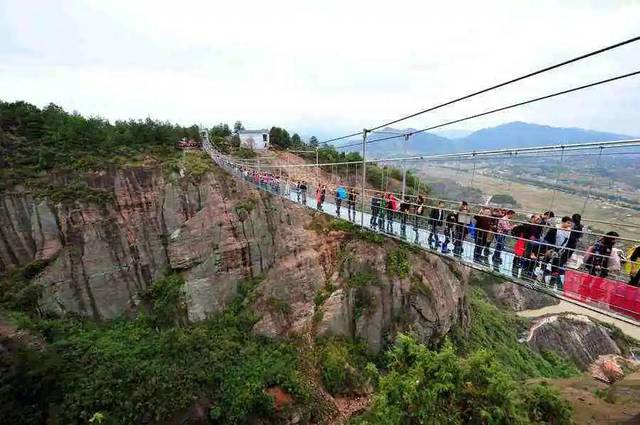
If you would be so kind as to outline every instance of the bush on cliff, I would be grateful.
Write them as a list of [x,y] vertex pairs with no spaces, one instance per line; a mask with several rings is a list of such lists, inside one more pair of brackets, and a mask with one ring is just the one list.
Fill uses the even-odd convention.
[[410,336],[399,335],[393,348],[386,354],[388,373],[380,377],[377,391],[374,396],[371,409],[355,422],[361,424],[464,424],[483,423],[506,424],[523,424],[536,423],[543,418],[553,418],[555,424],[571,424],[569,406],[547,388],[526,390],[514,380],[489,350],[479,350],[466,357],[459,357],[450,343],[446,343],[440,351],[429,350]]
[[308,391],[298,370],[298,353],[294,346],[285,342],[274,342],[252,336],[250,331],[256,319],[237,303],[226,312],[201,323],[180,327],[159,328],[147,317],[141,316],[133,320],[120,320],[99,324],[88,321],[72,320],[35,320],[23,317],[22,325],[39,330],[49,343],[49,349],[59,356],[64,367],[57,368],[60,398],[55,419],[64,424],[86,424],[98,411],[106,424],[136,424],[165,419],[203,399],[210,401],[212,408],[211,415],[222,423],[241,423],[254,416],[269,418],[275,413],[272,398],[263,391],[276,384],[290,393],[298,403],[306,403]]

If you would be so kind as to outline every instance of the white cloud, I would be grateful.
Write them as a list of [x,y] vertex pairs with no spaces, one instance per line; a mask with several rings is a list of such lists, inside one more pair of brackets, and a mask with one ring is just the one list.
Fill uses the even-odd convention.
[[[634,35],[640,23],[640,2],[570,2],[540,1],[533,3],[486,1],[481,2],[355,1],[240,1],[228,2],[92,1],[0,0],[0,98],[7,100],[23,99],[42,106],[52,101],[64,107],[113,119],[150,116],[188,124],[244,121],[250,127],[281,125],[303,133],[335,134],[371,126]],[[640,77],[457,126],[473,129],[515,119],[557,125],[578,126],[640,135]],[[640,68],[640,42],[512,87],[403,123],[403,127],[421,127],[526,98]]]

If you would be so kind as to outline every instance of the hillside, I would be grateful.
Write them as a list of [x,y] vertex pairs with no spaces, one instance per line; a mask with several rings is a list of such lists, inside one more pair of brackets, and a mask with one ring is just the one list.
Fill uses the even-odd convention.
[[[419,133],[410,137],[407,147],[408,154],[436,154],[498,149],[527,147],[554,144],[619,140],[633,138],[632,136],[577,128],[566,128],[519,122],[512,122],[493,127],[487,128],[472,132],[464,137],[448,138],[439,135],[428,133]],[[371,155],[380,157],[387,154],[400,155],[403,151],[403,138],[369,144],[368,151]],[[400,134],[415,130],[405,129],[399,130],[386,127],[385,132]],[[370,135],[370,140],[386,137],[391,134]]]
[[[526,289],[477,274],[447,258],[368,232],[260,190],[216,167],[203,152],[179,152],[158,136],[140,140],[135,150],[117,161],[91,162],[76,171],[67,162],[47,164],[46,173],[26,157],[4,172],[21,169],[27,184],[7,185],[0,193],[0,416],[8,423],[35,424],[261,424],[424,423],[424,417],[456,424],[482,423],[570,424],[572,408],[549,383],[580,376],[605,354],[628,358],[637,343],[585,317],[558,315],[540,319],[523,319],[512,311],[554,304],[554,300]],[[104,132],[89,145],[75,144],[62,133],[60,161],[82,161],[82,152],[92,152],[103,146],[124,153],[127,139],[110,139],[118,125],[103,122]],[[57,139],[27,132],[21,114],[14,114],[11,125],[3,128],[5,142],[20,143],[20,152],[54,149]],[[638,415],[640,407],[622,401],[611,410]],[[615,388],[606,384],[601,390],[604,395],[631,388],[621,379]],[[166,147],[164,155],[154,154],[158,145]],[[156,124],[140,124],[147,131]],[[80,122],[83,117],[62,116]]]

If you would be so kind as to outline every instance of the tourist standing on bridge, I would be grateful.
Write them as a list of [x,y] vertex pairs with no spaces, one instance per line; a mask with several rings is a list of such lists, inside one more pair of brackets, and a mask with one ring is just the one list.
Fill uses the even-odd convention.
[[288,178],[285,178],[284,187],[284,196],[286,196],[288,200],[289,198],[290,200],[290,194],[291,190],[290,187],[290,182]]
[[336,211],[337,217],[340,217],[340,211],[343,199],[344,200],[346,200],[347,196],[347,192],[345,188],[341,185],[339,185],[335,192],[336,207]]
[[463,253],[464,248],[463,244],[471,223],[472,216],[469,212],[469,207],[467,201],[462,201],[458,212],[456,217],[457,221],[455,228],[454,239],[454,248],[453,252],[455,257],[461,258]]
[[398,207],[398,201],[394,194],[391,191],[387,196],[386,210],[387,216],[387,232],[393,235],[393,220],[395,211],[397,211]]
[[549,284],[555,285],[557,289],[562,290],[563,283],[562,278],[564,274],[564,267],[569,258],[576,243],[576,232],[572,232],[573,224],[571,217],[565,216],[561,220],[559,225],[548,230],[544,238],[544,256],[547,267],[545,267],[545,278],[549,277]]
[[399,207],[400,223],[401,221],[400,232],[400,236],[402,239],[406,239],[406,230],[407,220],[410,208],[409,202],[404,198],[400,203]]
[[546,226],[553,227],[556,225],[556,220],[555,215],[553,211],[547,211],[543,213],[542,220],[542,225]]
[[474,248],[474,255],[473,262],[489,265],[488,260],[484,252],[488,242],[488,236],[492,229],[494,220],[491,215],[491,210],[484,207],[480,209],[479,214],[474,216],[476,224],[476,232],[474,240],[475,245]]
[[350,221],[355,222],[356,208],[356,201],[358,192],[357,192],[355,188],[351,188],[349,192],[348,193],[348,216]]
[[376,229],[378,222],[378,217],[381,203],[381,199],[376,191],[374,191],[371,200],[371,211],[370,226],[372,229]]
[[613,248],[619,235],[616,231],[609,231],[605,236],[600,239],[591,247],[587,251],[584,258],[584,263],[589,274],[605,278],[608,276]]
[[539,258],[541,246],[540,242],[544,228],[543,224],[543,218],[538,214],[534,214],[531,219],[531,223],[528,226],[528,237],[525,246],[525,253],[522,266],[525,277],[532,280],[536,278],[535,271]]
[[419,230],[422,223],[423,218],[422,218],[424,211],[424,198],[420,195],[418,195],[415,206],[414,228],[415,236],[415,243],[419,245]]
[[326,192],[326,185],[318,186],[316,190],[316,195],[317,209],[321,211],[323,210],[323,204],[325,200]]
[[457,225],[458,219],[458,213],[452,210],[448,210],[445,220],[445,225],[443,230],[444,234],[444,240],[441,249],[441,253],[445,254],[449,254],[451,252],[448,247],[450,242],[455,236],[455,229]]
[[640,286],[640,245],[630,248],[628,252],[628,260],[625,266],[625,268],[629,274],[630,278],[629,284],[636,287]]
[[528,269],[530,256],[533,251],[532,247],[529,242],[539,240],[542,230],[541,223],[542,219],[539,214],[533,214],[528,223],[519,224],[512,229],[512,235],[516,237],[517,239],[513,249],[514,253],[512,268],[512,276],[518,278],[522,269],[523,278],[525,276]]
[[301,200],[302,204],[306,206],[307,204],[307,186],[306,181],[302,181],[300,185],[300,190]]
[[436,208],[432,208],[430,212],[429,221],[430,233],[428,237],[428,244],[431,249],[436,249],[436,250],[440,247],[440,243],[438,235],[438,227],[442,226],[445,218],[446,213],[444,209],[444,202],[439,201]]
[[506,237],[509,233],[510,234],[514,226],[511,221],[516,212],[512,210],[508,210],[503,217],[498,220],[497,225],[495,240],[496,240],[496,246],[492,258],[493,263],[498,266],[502,264],[502,259],[501,255],[504,248]]

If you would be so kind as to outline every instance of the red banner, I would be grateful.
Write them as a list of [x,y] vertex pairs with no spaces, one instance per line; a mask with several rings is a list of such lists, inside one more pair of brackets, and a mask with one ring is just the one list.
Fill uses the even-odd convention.
[[622,282],[595,276],[584,273],[571,270],[566,270],[563,291],[565,296],[591,304],[596,304],[602,307],[607,308],[638,320],[640,320],[640,288],[631,286]]

